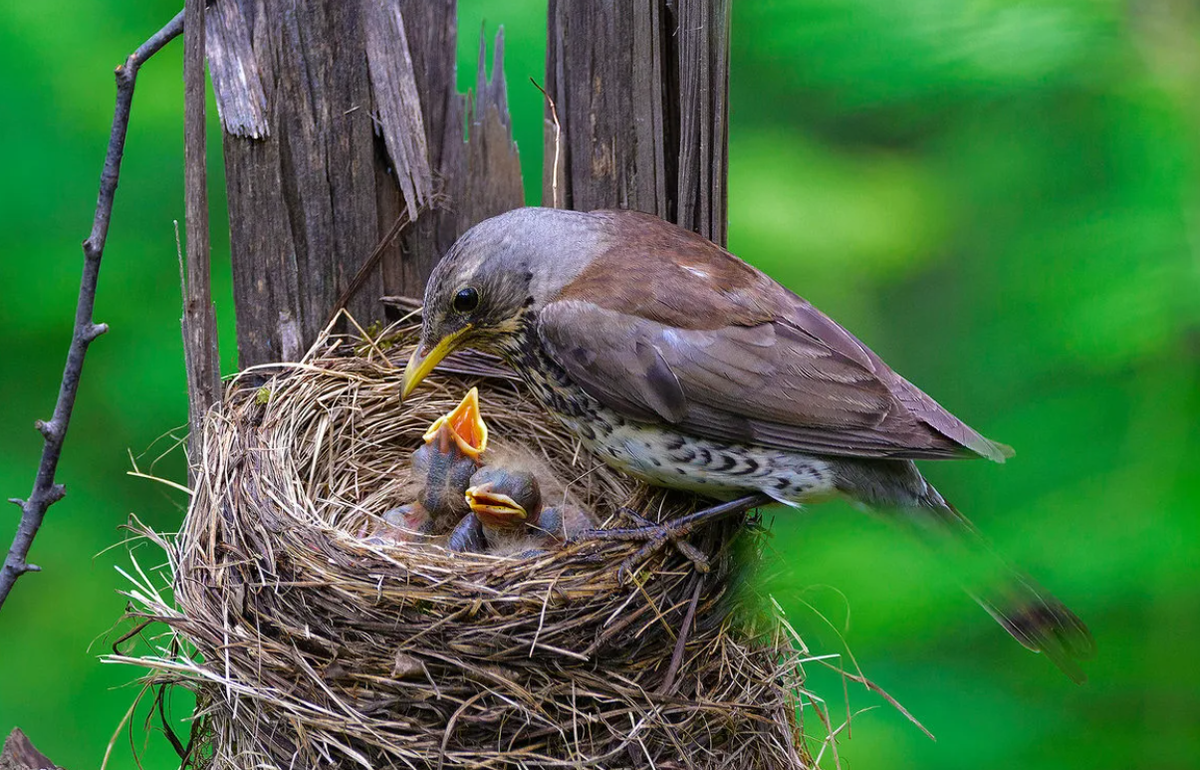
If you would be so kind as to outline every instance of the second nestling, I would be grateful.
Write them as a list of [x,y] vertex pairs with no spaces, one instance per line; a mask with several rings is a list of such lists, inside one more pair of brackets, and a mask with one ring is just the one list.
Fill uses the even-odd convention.
[[539,482],[533,473],[488,465],[474,474],[464,495],[472,515],[462,521],[451,536],[448,546],[450,550],[484,552],[498,556],[532,556],[558,546],[594,525],[586,511],[571,505],[544,507]]
[[450,531],[470,512],[465,500],[464,493],[472,476],[481,466],[481,457],[487,448],[488,432],[480,411],[477,388],[472,388],[455,409],[434,421],[423,437],[425,443],[412,454],[412,471],[415,477],[425,479],[417,501],[428,513],[430,521],[429,530],[430,534],[443,534]]

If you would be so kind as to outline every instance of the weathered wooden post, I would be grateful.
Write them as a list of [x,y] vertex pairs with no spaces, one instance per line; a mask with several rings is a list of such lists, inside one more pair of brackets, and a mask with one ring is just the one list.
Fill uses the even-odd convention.
[[550,0],[548,23],[547,84],[559,123],[557,150],[554,114],[547,108],[544,204],[582,210],[611,207],[638,209],[673,221],[724,245],[726,238],[728,79],[730,17],[729,0],[645,0],[617,4]]
[[[480,219],[523,204],[518,156],[511,138],[502,70],[502,36],[496,38],[494,79],[487,81],[482,59],[473,100],[458,93],[455,86],[456,4],[453,0],[357,0],[305,3],[282,0],[217,0],[208,11],[208,55],[223,127],[239,355],[242,366],[300,357],[342,302],[363,323],[384,315],[378,298],[386,294],[418,295],[433,265],[462,230]],[[470,123],[469,140],[463,140],[464,121]],[[398,234],[400,221],[412,222]]]
[[[474,222],[523,203],[519,164],[511,136],[502,69],[502,39],[497,37],[492,81],[485,80],[482,57],[473,101],[455,91],[455,0],[357,0],[341,3],[297,3],[284,0],[216,0],[207,15],[209,61],[223,126],[240,363],[244,365],[299,358],[343,299],[356,317],[367,321],[383,314],[377,298],[385,294],[419,295],[432,266],[454,239]],[[626,207],[655,213],[723,243],[726,235],[727,106],[729,27],[729,0],[642,0],[626,5],[550,1],[546,85],[556,110],[547,105],[544,204],[579,209]],[[394,229],[402,217],[411,221],[397,239]],[[460,135],[465,121],[470,123],[469,140]]]
[[[300,358],[343,305],[362,323],[382,317],[381,295],[420,296],[431,268],[456,238],[473,223],[523,204],[519,160],[512,142],[502,67],[502,38],[497,36],[492,80],[486,80],[482,52],[474,96],[460,96],[454,86],[455,0],[353,0],[303,3],[296,0],[217,0],[207,10],[207,51],[223,127],[240,363],[244,366]],[[657,214],[723,244],[726,237],[727,123],[729,0],[646,0],[617,4],[549,0],[543,204],[577,209],[630,208]],[[791,741],[790,694],[771,707],[780,742]],[[691,628],[703,588],[723,585],[697,575],[683,627]],[[664,691],[672,685],[689,634],[681,633],[666,677]],[[722,526],[730,538],[740,522],[727,520]],[[444,751],[458,712],[445,726]],[[642,757],[628,744],[629,761],[640,762]]]

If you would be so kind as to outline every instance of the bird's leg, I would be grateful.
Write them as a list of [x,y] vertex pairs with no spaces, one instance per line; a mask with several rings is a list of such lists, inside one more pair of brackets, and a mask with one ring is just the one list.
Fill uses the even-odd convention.
[[686,537],[700,527],[730,516],[740,514],[752,508],[773,502],[773,498],[765,494],[757,493],[689,513],[664,522],[653,522],[630,508],[622,508],[621,511],[637,521],[640,526],[628,528],[596,529],[586,531],[581,538],[633,541],[649,540],[665,536],[669,539]]
[[634,554],[623,562],[620,571],[622,575],[630,574],[634,566],[650,555],[658,551],[667,543],[671,543],[702,572],[707,572],[709,568],[708,559],[685,539],[700,527],[733,515],[739,515],[752,508],[772,502],[772,498],[760,493],[740,498],[693,512],[662,523],[651,522],[639,514],[623,508],[640,525],[635,527],[589,530],[581,534],[579,539],[635,541],[644,541],[644,545]]

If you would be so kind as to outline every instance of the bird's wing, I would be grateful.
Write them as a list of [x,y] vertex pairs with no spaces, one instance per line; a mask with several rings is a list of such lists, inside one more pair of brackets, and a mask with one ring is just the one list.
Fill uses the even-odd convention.
[[[787,450],[842,456],[910,458],[945,458],[975,454],[1003,460],[1003,451],[937,406],[934,401],[887,369],[883,377],[783,321],[708,330],[681,329],[570,299],[548,304],[539,315],[539,331],[546,351],[580,387],[603,404],[633,419],[672,424],[687,432],[721,440],[752,443]],[[929,418],[934,417],[951,430],[940,430]],[[887,374],[896,379],[898,394],[889,385]]]
[[[981,456],[1000,461],[1012,451],[983,437],[894,372],[861,342],[811,305],[735,257],[692,234],[675,236],[673,231],[651,235],[677,240],[654,242],[630,260],[628,236],[621,254],[602,256],[576,282],[538,312],[538,330],[547,353],[592,397],[629,418],[672,424],[685,431],[720,440],[746,442],[787,450],[842,456],[910,458]],[[644,224],[657,229],[660,221],[645,223],[640,216],[623,222],[625,234]]]

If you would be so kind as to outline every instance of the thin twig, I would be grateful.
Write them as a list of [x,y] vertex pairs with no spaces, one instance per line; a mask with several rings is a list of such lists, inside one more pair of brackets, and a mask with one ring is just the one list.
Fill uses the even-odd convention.
[[[385,252],[410,222],[409,210],[406,208],[397,218],[389,229],[377,243],[372,252],[357,270],[353,278],[334,304],[326,320],[326,326],[330,325],[363,285],[369,277],[372,271],[381,260]],[[432,203],[436,203],[440,201],[436,196]]]
[[561,146],[561,125],[554,100],[548,93],[545,88],[532,78],[530,78],[531,83],[542,93],[549,105],[551,112],[555,130],[554,156],[552,166],[552,205],[555,209],[560,207],[558,191],[558,183],[560,170]]
[[206,139],[205,0],[185,0],[184,58],[185,120],[184,118],[186,271],[182,325],[189,406],[189,451],[194,462],[203,416],[219,398],[221,390],[215,309],[213,305],[211,286],[206,165]]
[[31,495],[25,501],[14,497],[10,501],[22,507],[21,520],[0,574],[0,607],[18,579],[22,574],[40,569],[26,561],[30,548],[49,507],[64,496],[65,488],[54,480],[63,442],[73,409],[84,359],[90,342],[107,330],[107,326],[92,321],[99,268],[106,240],[126,137],[137,71],[141,65],[183,30],[183,11],[176,17],[139,47],[115,72],[117,92],[112,129],[100,180],[100,189],[91,234],[82,244],[85,258],[72,338],[53,416],[49,422],[37,420],[36,427],[45,439],[42,454]]
[[674,683],[676,675],[684,657],[686,645],[694,619],[704,580],[704,574],[697,574],[693,591],[684,620],[679,633],[670,663],[663,681],[658,690],[659,695],[669,694]]

